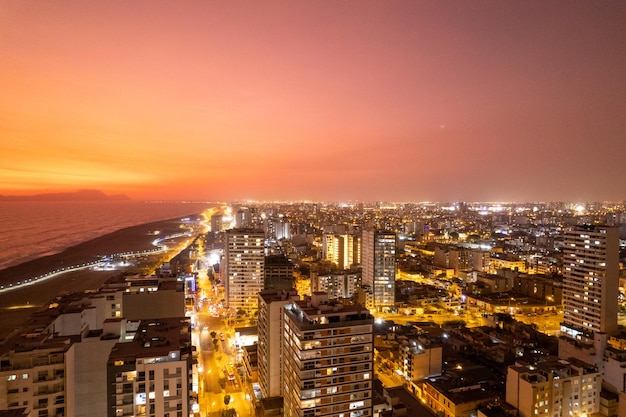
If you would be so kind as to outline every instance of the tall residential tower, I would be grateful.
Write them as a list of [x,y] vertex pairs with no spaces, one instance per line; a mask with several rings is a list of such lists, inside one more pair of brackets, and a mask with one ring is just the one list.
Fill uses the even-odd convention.
[[284,358],[282,342],[283,338],[283,314],[284,306],[300,299],[296,290],[264,290],[259,294],[258,319],[258,349],[259,383],[264,398],[278,397],[283,395],[284,384],[282,371]]
[[559,342],[559,357],[563,358],[574,357],[596,365],[602,373],[604,369],[602,357],[609,338],[617,333],[618,290],[619,284],[619,229],[601,226],[585,226],[573,228],[565,233],[563,251],[563,273],[564,277],[563,296],[563,308],[564,314]]
[[264,246],[265,236],[263,230],[243,228],[237,228],[226,231],[226,241],[224,254],[223,273],[226,295],[227,306],[232,309],[257,310],[258,293],[264,289],[264,263],[265,257]]
[[591,336],[596,332],[614,334],[617,330],[617,301],[619,282],[619,232],[617,228],[590,226],[588,227],[578,227],[565,233],[563,250],[564,300],[564,316],[561,332],[572,338],[582,340]]
[[373,357],[374,353],[373,340],[373,318],[367,309],[360,305],[344,305],[329,299],[325,293],[313,293],[310,299],[284,305],[283,365],[284,393],[284,412],[286,417],[328,417],[373,416]]
[[395,256],[396,236],[394,232],[374,230],[363,230],[362,235],[362,284],[370,288],[373,296],[373,306],[367,306],[379,309],[387,307],[393,307],[395,302],[395,288],[396,260]]

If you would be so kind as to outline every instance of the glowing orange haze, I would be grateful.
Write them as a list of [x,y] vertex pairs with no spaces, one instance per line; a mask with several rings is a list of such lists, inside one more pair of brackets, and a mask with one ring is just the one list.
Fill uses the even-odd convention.
[[626,36],[622,24],[626,8],[619,2],[594,6],[570,7],[570,2],[527,5],[513,1],[496,10],[492,2],[359,1],[220,2],[190,1],[182,4],[145,1],[127,3],[70,1],[4,2],[0,9],[0,40],[3,50],[0,62],[0,194],[22,194],[92,188],[142,199],[232,199],[495,200],[523,200],[624,199],[622,159],[626,151],[626,75]]

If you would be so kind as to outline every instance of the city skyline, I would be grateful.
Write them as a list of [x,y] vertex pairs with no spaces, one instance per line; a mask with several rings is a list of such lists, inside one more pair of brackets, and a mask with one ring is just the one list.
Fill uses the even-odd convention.
[[124,193],[135,199],[210,200],[432,201],[624,201],[622,157],[626,151],[626,72],[625,3],[553,2],[548,3],[500,2],[355,2],[188,2],[183,5],[139,1],[128,4],[50,1],[42,4],[0,2],[0,38],[5,46],[0,71],[0,134],[3,138],[0,195],[21,195],[95,188],[110,194]]

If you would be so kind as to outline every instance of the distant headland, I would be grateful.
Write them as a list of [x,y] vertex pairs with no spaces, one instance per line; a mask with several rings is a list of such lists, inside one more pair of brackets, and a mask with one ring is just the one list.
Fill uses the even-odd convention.
[[99,190],[80,190],[75,192],[53,193],[45,193],[26,196],[20,196],[10,195],[8,196],[0,195],[0,201],[131,201],[130,197],[122,194],[112,195],[107,195]]

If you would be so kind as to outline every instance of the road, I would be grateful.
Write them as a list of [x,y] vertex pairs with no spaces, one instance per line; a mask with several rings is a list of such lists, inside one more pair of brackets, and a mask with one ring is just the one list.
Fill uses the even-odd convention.
[[[200,271],[198,279],[198,289],[202,302],[196,314],[196,324],[193,337],[194,343],[198,352],[199,382],[199,394],[200,416],[205,417],[221,417],[223,410],[234,407],[239,417],[255,417],[255,410],[249,394],[251,390],[247,382],[243,381],[237,370],[236,350],[234,346],[234,330],[226,324],[226,320],[222,318],[223,311],[218,307],[220,301],[223,297],[223,288],[215,288],[206,276],[206,271]],[[234,371],[234,380],[229,380],[224,371],[229,363]],[[227,394],[230,395],[230,403],[226,407],[224,399]]]

